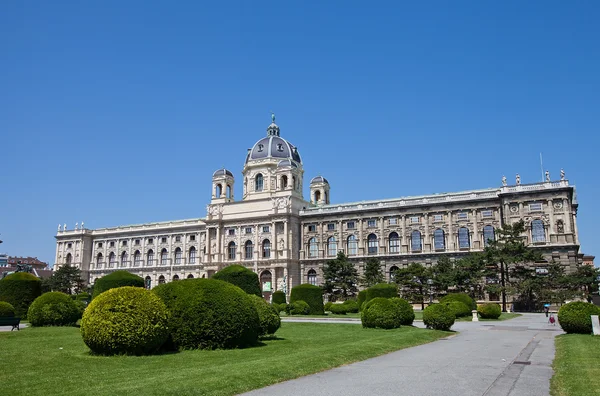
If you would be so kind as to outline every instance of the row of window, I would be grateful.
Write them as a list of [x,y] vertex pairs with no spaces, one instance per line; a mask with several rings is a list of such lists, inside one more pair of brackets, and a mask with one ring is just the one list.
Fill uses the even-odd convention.
[[[183,264],[183,252],[181,248],[177,247],[174,252],[174,264]],[[197,251],[195,247],[191,247],[188,252],[188,264],[196,264],[197,255]],[[160,265],[168,265],[169,257],[167,249],[163,248],[160,253]],[[133,258],[134,266],[141,266],[143,262],[141,251],[136,250]],[[146,255],[146,261],[147,265],[153,265],[155,258],[155,253],[151,248]],[[114,267],[117,262],[117,257],[115,253],[111,252],[108,257],[108,263],[109,267]],[[121,252],[120,261],[121,266],[126,266],[129,262],[129,257],[127,252]],[[97,264],[103,263],[104,257],[102,253],[98,253],[96,260]]]
[[[263,175],[259,173],[255,177],[255,191],[258,192],[262,192],[264,189],[264,179]],[[287,175],[283,175],[281,178],[281,182],[280,189],[284,189],[288,187],[288,179]],[[293,176],[292,179],[292,185],[294,189],[298,189],[298,186],[297,181],[295,176]]]
[[[190,235],[188,240],[192,242],[197,240],[195,235]],[[139,239],[135,239],[134,241],[134,245],[138,247],[141,243],[141,240]],[[167,243],[167,237],[161,237],[160,239],[160,243]],[[148,238],[147,241],[148,244],[152,244],[154,243],[154,239],[152,238]],[[121,243],[122,246],[127,246],[129,241],[125,240],[124,239]],[[181,236],[175,236],[175,242],[181,242]],[[109,243],[109,247],[113,247],[115,246],[115,242],[114,241],[110,241]],[[103,242],[98,242],[97,245],[98,249],[103,247]]]
[[[227,229],[227,235],[230,236],[235,236],[236,234],[236,229],[234,228],[231,228]],[[270,226],[266,225],[265,225],[261,227],[262,232],[265,233],[269,233],[270,231]],[[244,229],[244,233],[247,234],[252,234],[253,230],[253,227],[245,227]]]
[[[253,259],[254,250],[254,246],[253,241],[249,240],[244,243],[244,259],[248,260]],[[261,254],[262,258],[271,258],[271,243],[269,239],[264,239],[262,245]],[[237,251],[237,247],[236,243],[232,241],[228,245],[227,249],[228,259],[231,260],[236,260]]]

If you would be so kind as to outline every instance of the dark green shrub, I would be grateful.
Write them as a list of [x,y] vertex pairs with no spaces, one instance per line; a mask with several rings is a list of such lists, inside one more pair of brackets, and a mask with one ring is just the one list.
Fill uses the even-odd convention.
[[304,301],[309,305],[310,309],[310,314],[317,315],[324,315],[324,310],[322,290],[320,287],[308,284],[303,284],[292,288],[290,299],[291,304],[296,301]]
[[342,304],[345,308],[347,313],[358,313],[359,311],[359,307],[357,302],[353,300],[347,300]]
[[34,300],[41,295],[41,280],[30,273],[24,272],[18,272],[11,274],[0,280],[0,301],[6,301],[14,307],[16,316],[25,319],[29,308],[29,307]]
[[172,282],[157,286],[153,290],[165,303],[169,312],[169,326],[174,347],[182,349],[197,349],[236,348],[256,344],[260,329],[260,320],[256,309],[249,295],[238,287],[230,283],[212,278],[208,279],[197,278]]
[[48,292],[36,298],[29,308],[27,316],[32,326],[67,326],[74,325],[81,317],[81,313],[76,302],[72,300],[70,296],[61,292]]
[[247,293],[262,297],[258,275],[251,270],[241,265],[230,265],[215,273],[212,279],[221,280],[230,283],[239,287]]
[[333,304],[332,302],[328,302],[324,304],[324,311],[326,312],[331,311],[331,307]]
[[118,270],[96,280],[93,290],[93,298],[95,298],[102,293],[108,290],[125,286],[141,287],[145,287],[144,281],[141,277],[124,270]]
[[257,311],[259,319],[260,324],[260,328],[259,335],[262,336],[274,334],[281,326],[281,320],[278,311],[274,308],[262,298],[254,295],[249,295]]
[[343,304],[332,304],[330,308],[330,312],[333,314],[344,315],[348,313],[348,311],[347,307]]
[[429,328],[437,330],[443,330],[445,331],[450,330],[455,321],[455,316],[453,311],[448,307],[444,304],[432,304],[424,309],[423,314],[423,320],[425,325]]
[[450,301],[443,303],[444,304],[452,310],[456,318],[462,317],[466,317],[472,315],[472,312],[470,308],[462,302],[458,301]]
[[477,309],[477,305],[474,299],[469,296],[468,294],[464,293],[450,293],[445,296],[438,302],[443,303],[444,303],[452,301],[459,301],[465,304],[471,310],[475,310]]
[[389,300],[394,304],[400,315],[400,324],[410,326],[412,325],[415,317],[414,310],[411,304],[407,301],[403,299],[398,297],[394,297]]
[[366,289],[358,292],[357,299],[357,303],[359,307],[359,309],[362,309],[362,306],[366,299],[367,294],[367,290]]
[[366,297],[365,302],[368,302],[373,299],[379,297],[388,298],[397,297],[398,293],[397,286],[394,284],[385,283],[381,283],[370,287],[366,291]]
[[284,303],[280,304],[278,304],[278,310],[279,314],[281,312],[285,312],[286,310],[286,308],[288,304]]
[[289,315],[308,315],[310,312],[310,307],[305,301],[299,300],[289,304],[286,307],[286,313]]
[[13,306],[9,303],[2,301],[0,301],[0,317],[14,317],[15,315],[15,310]]
[[169,335],[167,308],[161,299],[150,291],[140,287],[126,286],[111,289],[94,298],[85,311],[81,323],[81,332],[84,342],[94,353],[106,355],[123,354],[139,355],[155,353],[164,344]]
[[479,306],[478,306],[477,310],[482,319],[498,319],[501,315],[502,311],[500,305],[495,303],[487,303]]
[[84,301],[88,303],[91,301],[91,296],[90,294],[86,292],[84,292],[74,295],[72,295],[72,298],[79,301]]
[[558,321],[563,330],[567,333],[587,334],[591,334],[593,330],[592,329],[591,315],[600,315],[600,307],[596,306],[593,304],[585,302],[570,302],[561,307],[558,312]]
[[284,292],[279,290],[276,290],[272,295],[272,303],[275,304],[286,304],[286,296]]
[[400,312],[395,304],[389,298],[377,297],[365,303],[361,315],[362,326],[366,328],[379,328],[388,329],[399,328],[401,325],[401,319]]

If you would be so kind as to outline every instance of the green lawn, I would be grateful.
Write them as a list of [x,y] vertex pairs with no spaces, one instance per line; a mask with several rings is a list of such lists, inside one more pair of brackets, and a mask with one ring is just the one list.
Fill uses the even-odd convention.
[[551,395],[556,396],[577,396],[600,395],[600,357],[600,337],[591,335],[570,334],[557,336],[555,341],[556,351],[555,358],[553,363],[554,375],[551,380]]
[[[342,318],[356,318],[360,319],[360,313],[352,313],[344,315],[336,315],[331,313],[323,315],[295,315],[291,316],[281,312],[281,317],[304,318]],[[499,321],[511,319],[521,316],[521,314],[515,313],[504,313],[504,311],[498,319],[478,319],[481,321]],[[423,311],[414,311],[415,315],[415,320],[423,320]],[[472,321],[472,316],[467,316],[469,317],[458,318],[457,321]]]
[[405,348],[433,341],[453,333],[406,327],[393,330],[364,329],[356,325],[304,323],[283,323],[277,334],[277,339],[265,341],[263,346],[248,349],[205,351],[191,351],[147,357],[111,357],[91,356],[82,340],[78,328],[68,327],[29,328],[16,332],[0,333],[0,371],[2,379],[2,395],[55,395],[59,394],[78,395],[232,395],[285,380],[309,374]]

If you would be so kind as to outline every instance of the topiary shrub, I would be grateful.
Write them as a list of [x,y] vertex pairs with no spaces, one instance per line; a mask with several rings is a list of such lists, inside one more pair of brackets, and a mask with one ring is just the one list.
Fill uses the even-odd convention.
[[117,270],[96,280],[93,290],[93,298],[95,298],[102,293],[108,290],[125,286],[139,287],[144,288],[145,284],[143,278],[124,270]]
[[449,301],[444,303],[442,304],[444,304],[452,310],[456,318],[470,316],[472,313],[471,309],[466,305],[462,302],[458,301]]
[[14,307],[16,316],[22,318],[26,318],[29,307],[34,300],[41,295],[41,280],[32,274],[24,272],[18,272],[11,274],[0,280],[0,301],[6,301]]
[[85,311],[81,323],[81,334],[86,345],[96,354],[109,355],[122,354],[139,355],[150,354],[158,351],[168,338],[169,334],[167,308],[161,299],[150,291],[140,287],[126,286],[108,290],[100,295],[91,302]]
[[348,313],[348,311],[347,307],[343,304],[332,304],[330,308],[330,312],[333,314],[344,315]]
[[361,315],[362,326],[366,328],[379,328],[388,329],[399,328],[401,325],[401,317],[400,312],[395,304],[389,298],[377,297],[365,303]]
[[15,315],[15,310],[13,306],[9,303],[2,301],[0,301],[0,317],[14,317]]
[[237,286],[247,293],[262,297],[262,295],[258,275],[251,270],[241,265],[230,265],[215,273],[212,279],[224,281]]
[[373,299],[379,297],[388,298],[397,297],[398,293],[397,286],[394,284],[385,283],[381,283],[370,287],[366,291],[366,295],[365,302],[368,302]]
[[323,296],[321,288],[317,286],[309,284],[303,284],[292,288],[290,299],[291,304],[296,301],[304,301],[309,305],[310,311],[309,313],[315,315],[323,315],[324,313]]
[[446,304],[438,304],[429,305],[423,312],[423,321],[427,328],[438,330],[442,330],[447,331],[451,328],[455,321],[455,317],[454,313],[451,308],[445,305]]
[[558,321],[561,327],[566,333],[591,334],[593,330],[592,329],[591,315],[600,315],[600,307],[596,306],[593,304],[585,302],[570,302],[561,307],[558,312]]
[[395,308],[399,311],[400,317],[400,324],[403,325],[412,326],[413,322],[415,318],[414,310],[412,306],[409,302],[404,299],[398,297],[394,297],[389,300],[397,307]]
[[29,308],[27,316],[32,326],[67,326],[74,325],[81,316],[81,312],[76,303],[69,295],[61,292],[48,292],[36,298]]
[[249,346],[257,343],[260,327],[260,322],[258,313],[249,295],[238,287],[230,283],[215,279],[196,278],[172,282],[157,286],[153,290],[165,303],[169,312],[169,326],[174,347],[181,349],[202,349],[233,348]]
[[268,303],[262,298],[254,295],[249,295],[257,311],[260,323],[260,327],[259,336],[272,335],[280,328],[281,324],[281,320],[279,316],[279,312]]
[[483,320],[484,319],[498,319],[501,315],[502,311],[500,305],[495,303],[486,303],[479,306],[478,305],[477,311]]
[[284,292],[279,290],[276,290],[272,295],[272,303],[275,304],[286,304],[286,296]]
[[366,289],[358,292],[357,299],[357,303],[359,307],[359,310],[362,309],[362,306],[366,299],[367,291]]
[[304,301],[300,300],[294,302],[287,305],[286,306],[286,313],[289,315],[308,315],[310,312],[310,306]]
[[331,311],[331,307],[333,304],[334,303],[330,301],[330,302],[325,303],[324,306],[324,311],[327,312]]
[[446,303],[452,301],[458,301],[463,303],[471,310],[475,310],[477,309],[477,305],[474,299],[469,296],[468,294],[464,293],[450,293],[440,299],[439,303]]
[[347,300],[342,304],[345,308],[347,313],[358,313],[359,311],[359,307],[357,302],[353,300]]

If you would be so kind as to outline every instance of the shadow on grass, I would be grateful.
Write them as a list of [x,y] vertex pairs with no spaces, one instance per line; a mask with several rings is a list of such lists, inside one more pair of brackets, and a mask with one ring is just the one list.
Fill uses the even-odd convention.
[[260,337],[260,341],[279,341],[286,340],[285,338],[277,337],[279,336],[272,334],[274,335],[269,335]]

